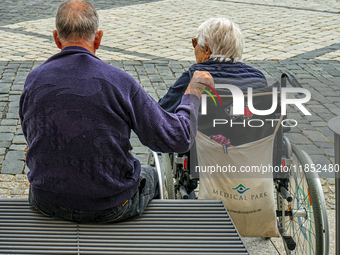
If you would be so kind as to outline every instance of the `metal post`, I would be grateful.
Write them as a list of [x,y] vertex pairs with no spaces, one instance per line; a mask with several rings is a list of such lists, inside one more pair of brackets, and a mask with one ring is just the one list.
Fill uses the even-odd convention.
[[[334,254],[340,254],[340,201],[340,173],[336,171],[335,176],[335,189],[336,211],[336,253]],[[335,162],[335,166],[336,164],[338,168],[340,164],[340,116],[339,116],[332,118],[328,123],[329,128],[334,132],[334,142]],[[335,167],[334,167],[334,169],[339,169]]]

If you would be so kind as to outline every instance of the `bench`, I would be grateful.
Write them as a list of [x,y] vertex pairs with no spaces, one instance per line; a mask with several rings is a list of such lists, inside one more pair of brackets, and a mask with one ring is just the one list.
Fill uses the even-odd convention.
[[0,254],[149,254],[172,254],[177,255],[202,254],[206,255],[215,254],[235,254],[244,255],[249,254],[233,224],[221,200],[153,200],[141,216],[135,219],[119,223],[103,225],[87,224],[78,224],[46,217],[40,214],[23,199],[0,199]]

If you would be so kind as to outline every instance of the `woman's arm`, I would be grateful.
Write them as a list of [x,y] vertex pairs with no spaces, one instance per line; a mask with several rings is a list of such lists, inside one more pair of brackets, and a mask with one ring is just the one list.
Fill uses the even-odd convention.
[[171,86],[168,91],[164,96],[164,97],[159,100],[159,104],[165,111],[169,112],[174,113],[175,109],[180,105],[182,98],[190,82],[190,77],[188,72],[186,71],[187,72],[183,72],[181,76],[177,80],[174,85]]

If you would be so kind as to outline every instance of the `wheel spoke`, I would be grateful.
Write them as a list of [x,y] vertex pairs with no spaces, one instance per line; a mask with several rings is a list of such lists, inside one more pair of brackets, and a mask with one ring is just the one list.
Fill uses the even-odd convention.
[[[293,155],[292,154],[293,164],[297,167],[298,171],[292,171],[289,180],[288,191],[293,199],[289,206],[285,205],[286,210],[304,210],[306,213],[305,217],[287,217],[284,221],[286,233],[293,238],[296,243],[295,255],[323,255],[323,238],[322,213],[321,205],[318,194],[318,187],[310,172],[304,172],[304,166],[311,163],[306,158],[302,151],[298,149],[295,145],[292,145],[292,149]],[[301,216],[305,214],[298,214]],[[286,250],[288,255],[288,250]]]

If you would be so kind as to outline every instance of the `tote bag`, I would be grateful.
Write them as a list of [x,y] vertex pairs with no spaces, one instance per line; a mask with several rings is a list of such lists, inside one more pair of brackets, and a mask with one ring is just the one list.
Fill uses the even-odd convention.
[[228,154],[225,153],[221,145],[200,132],[198,132],[196,139],[197,148],[198,165],[195,170],[199,171],[200,182],[199,193],[199,199],[221,199],[225,205],[237,229],[242,236],[249,237],[279,237],[274,196],[273,171],[272,166],[274,138],[281,121],[280,121],[273,134],[260,140],[228,148]]

